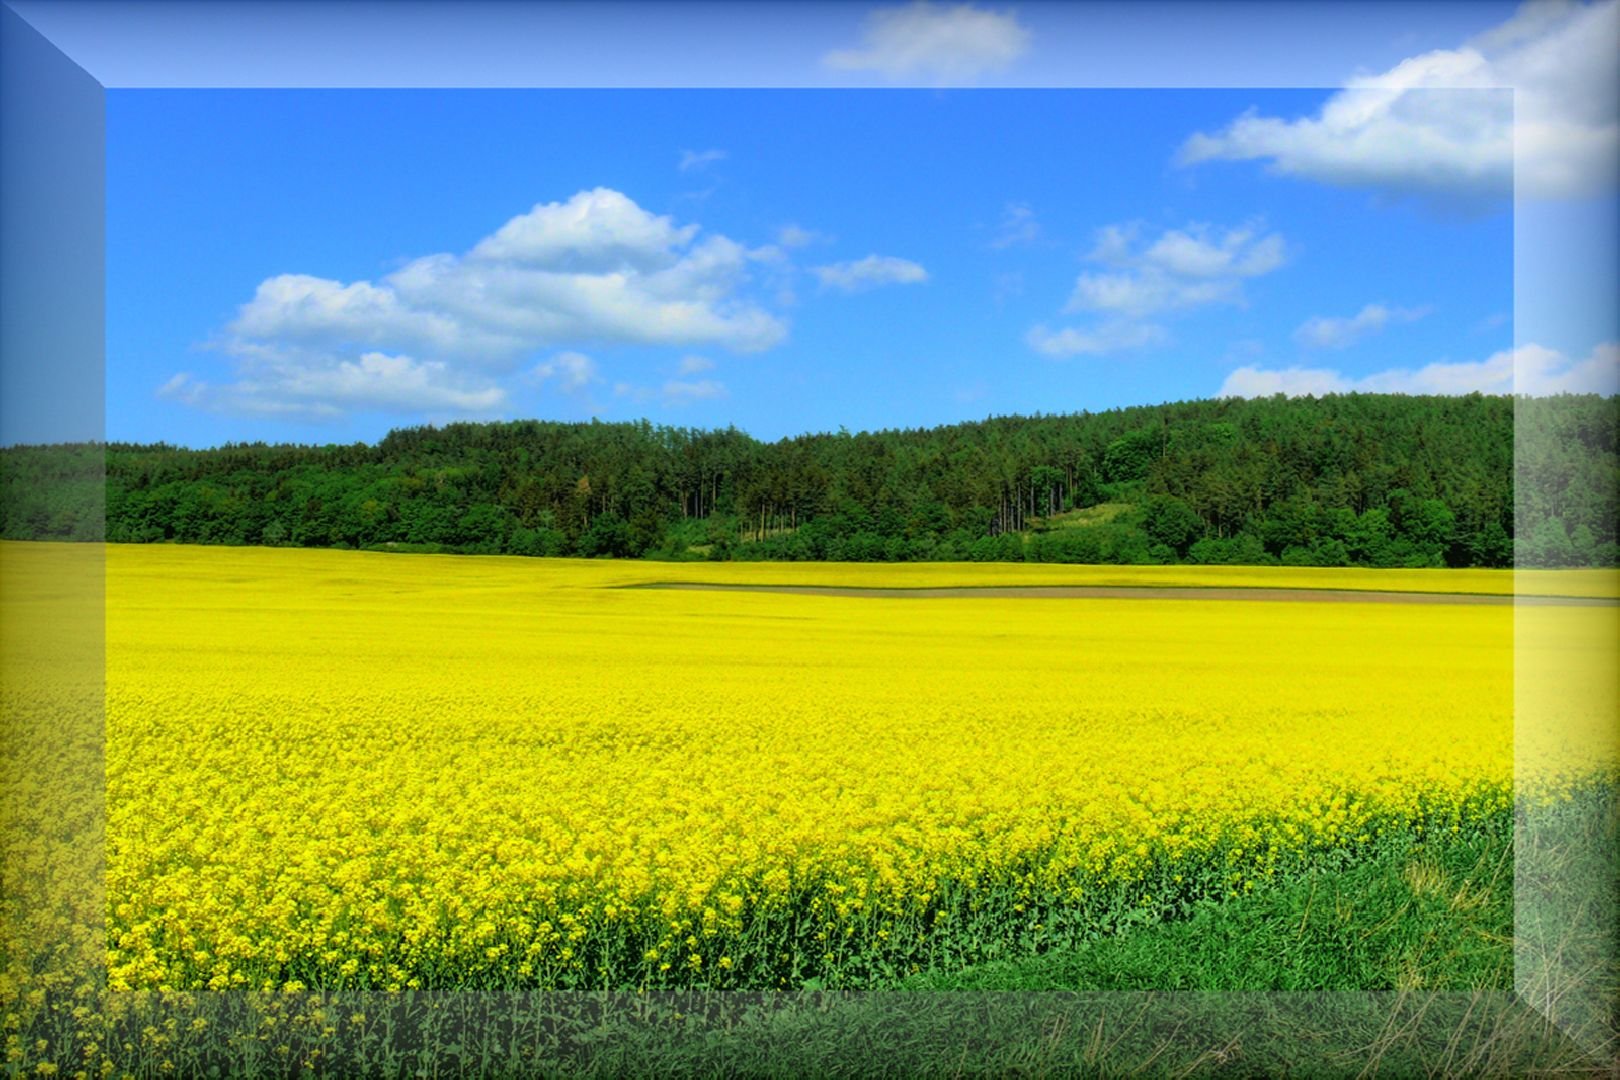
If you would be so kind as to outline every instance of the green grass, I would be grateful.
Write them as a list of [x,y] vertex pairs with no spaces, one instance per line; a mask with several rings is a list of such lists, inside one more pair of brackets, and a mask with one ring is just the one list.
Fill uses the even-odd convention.
[[[1544,810],[1519,810],[1517,850],[1509,827],[1383,850],[1364,863],[1312,872],[1242,899],[1192,904],[1181,916],[1033,955],[924,972],[895,989],[868,991],[463,992],[125,995],[48,1001],[22,1032],[6,1034],[19,1055],[0,1064],[0,1076],[32,1074],[36,1060],[54,1061],[69,1076],[86,1062],[77,1048],[92,1040],[120,1076],[641,1076],[695,1077],[1102,1076],[1615,1076],[1620,1065],[1612,897],[1620,894],[1620,799],[1605,789]],[[1520,980],[1535,975],[1531,994],[1513,993],[1516,945]],[[81,1004],[96,1007],[87,1021],[72,1019]]]
[[1200,904],[1185,919],[1142,927],[1038,956],[985,963],[954,972],[924,972],[905,981],[902,988],[917,990],[1280,990],[1284,991],[1512,989],[1513,981],[1513,861],[1510,837],[1487,835],[1383,853],[1374,861],[1348,870],[1315,872],[1280,887],[1235,900]]
[[1096,525],[1112,521],[1121,515],[1133,509],[1133,504],[1122,502],[1104,502],[1089,507],[1064,512],[1044,518],[1038,519],[1037,530],[1046,530]]
[[1607,1048],[1620,1077],[1620,790],[1610,788],[1606,796],[1580,795],[1568,802],[1521,811],[1515,852],[1516,862],[1515,987],[1523,999],[1556,1019],[1560,1027],[1585,1045]]

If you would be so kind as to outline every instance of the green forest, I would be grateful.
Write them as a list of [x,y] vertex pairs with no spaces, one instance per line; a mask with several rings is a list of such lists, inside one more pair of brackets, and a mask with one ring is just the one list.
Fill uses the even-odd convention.
[[289,546],[542,556],[875,561],[946,560],[1105,563],[1202,563],[1396,567],[1607,566],[1617,564],[1620,399],[1569,395],[1547,398],[1349,394],[1324,397],[1204,400],[1076,414],[1002,417],[925,429],[802,435],[765,444],[736,429],[698,430],[647,423],[518,421],[401,428],[374,445],[232,444],[205,450],[119,443],[1,449],[5,538]]

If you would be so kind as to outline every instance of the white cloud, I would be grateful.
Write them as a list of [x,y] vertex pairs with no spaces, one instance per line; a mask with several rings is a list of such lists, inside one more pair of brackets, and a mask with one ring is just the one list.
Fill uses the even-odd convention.
[[787,253],[780,247],[771,243],[744,251],[745,256],[748,260],[771,266],[781,266],[790,263]]
[[779,320],[736,295],[747,279],[748,252],[719,234],[697,241],[698,227],[648,213],[623,194],[600,188],[576,194],[566,202],[548,202],[507,222],[463,256],[436,254],[415,259],[378,282],[342,283],[301,274],[284,274],[264,282],[227,330],[241,340],[295,340],[339,347],[361,343],[415,348],[436,357],[506,369],[522,354],[571,339],[673,346],[705,341],[747,352],[771,347],[787,333]]
[[419,361],[407,356],[369,352],[352,361],[341,361],[333,370],[301,372],[297,388],[300,397],[358,407],[389,408],[399,411],[431,410],[486,411],[499,406],[505,399],[505,392],[497,387],[468,388],[453,385],[454,377],[445,363],[438,361]]
[[680,171],[685,172],[700,169],[710,164],[724,159],[728,156],[726,151],[718,149],[710,149],[702,151],[682,150],[678,167]]
[[682,358],[679,364],[679,373],[685,375],[700,373],[714,369],[715,365],[714,361],[698,355],[687,355]]
[[447,310],[413,307],[402,300],[397,288],[363,281],[348,284],[302,274],[284,274],[262,281],[251,300],[241,306],[234,321],[227,328],[232,343],[249,342],[308,345],[339,341],[359,346],[406,342],[417,348],[501,353],[516,343],[494,327],[466,327]]
[[1294,340],[1306,348],[1345,348],[1368,335],[1380,331],[1389,323],[1409,323],[1424,317],[1432,311],[1429,307],[1407,308],[1392,308],[1379,303],[1365,305],[1356,315],[1347,318],[1312,316],[1295,331]]
[[1332,393],[1347,393],[1352,389],[1351,382],[1334,370],[1294,368],[1269,370],[1246,366],[1230,372],[1217,394],[1218,397],[1264,397],[1280,393],[1292,396],[1320,396]]
[[1131,250],[1141,232],[1141,225],[1137,221],[1103,226],[1096,230],[1096,238],[1092,251],[1085,257],[1091,261],[1114,264],[1124,263],[1134,259]]
[[823,238],[818,233],[790,223],[782,227],[778,232],[777,243],[784,248],[795,248],[807,246]]
[[823,287],[834,288],[848,292],[858,291],[888,284],[905,284],[925,282],[928,277],[926,270],[917,263],[899,258],[872,254],[856,261],[813,267],[812,271],[819,279]]
[[651,272],[669,267],[680,261],[676,250],[689,244],[700,229],[697,225],[676,226],[670,217],[650,214],[622,193],[604,187],[578,193],[565,203],[543,203],[509,221],[474,247],[468,260],[564,273],[607,273],[617,271]]
[[1264,275],[1280,267],[1286,259],[1282,237],[1275,233],[1258,235],[1256,226],[1251,224],[1217,233],[1205,224],[1194,224],[1183,230],[1168,230],[1141,256],[1141,262],[1179,276],[1194,278],[1238,278]]
[[705,379],[696,381],[674,380],[667,381],[663,384],[662,396],[666,404],[683,404],[697,401],[718,399],[728,396],[724,385],[715,380]]
[[1169,310],[1190,308],[1219,302],[1236,303],[1242,298],[1238,281],[1189,281],[1175,277],[1155,268],[1146,268],[1124,273],[1081,274],[1065,310],[1069,312],[1084,311],[1111,312],[1129,316],[1141,316]]
[[1222,397],[1257,397],[1280,393],[1293,396],[1356,392],[1421,394],[1514,393],[1538,396],[1561,393],[1591,393],[1610,395],[1620,392],[1620,345],[1612,342],[1597,345],[1587,357],[1576,362],[1556,351],[1533,343],[1499,352],[1480,362],[1434,363],[1418,369],[1392,369],[1353,379],[1331,369],[1292,368],[1276,370],[1242,367],[1229,374],[1218,393]]
[[657,400],[666,407],[678,407],[702,401],[723,399],[729,396],[727,389],[722,383],[709,379],[697,380],[667,380],[659,389],[623,381],[615,383],[613,389],[614,395],[638,404],[645,404]]
[[348,284],[302,275],[283,275],[265,281],[227,330],[238,340],[321,342],[333,347],[360,344],[411,348],[488,367],[509,368],[519,356],[550,344],[589,340],[656,345],[713,343],[744,352],[768,348],[781,340],[786,328],[772,315],[736,295],[747,278],[748,251],[720,234],[697,240],[698,225],[676,226],[668,217],[651,214],[617,191],[598,189],[579,193],[565,203],[542,204],[510,221],[463,256],[440,254],[417,259],[374,284],[364,281]]
[[[527,356],[548,347],[599,342],[667,346],[713,345],[741,352],[766,350],[786,335],[785,322],[746,297],[751,267],[781,256],[775,248],[748,249],[725,237],[648,212],[620,192],[598,187],[514,217],[462,255],[438,254],[418,258],[379,280],[347,283],[294,272],[266,279],[215,343],[236,364],[239,383],[200,390],[196,383],[176,384],[168,396],[208,407],[267,409],[271,394],[284,393],[288,412],[309,412],[312,387],[332,394],[332,408],[400,408],[419,400],[424,408],[487,410],[498,394],[488,377],[512,372]],[[403,359],[404,365],[378,362],[375,357]]]
[[1565,393],[1592,393],[1608,396],[1620,393],[1620,343],[1610,342],[1596,345],[1586,358],[1573,362],[1557,351],[1534,345],[1522,346],[1511,353],[1514,372],[1514,389],[1516,393],[1538,395]]
[[201,388],[207,384],[197,382],[189,372],[178,372],[169,379],[155,391],[157,397],[181,401],[187,404],[200,404]]
[[1539,197],[1583,196],[1614,188],[1620,163],[1620,2],[1608,0],[1590,5],[1557,2],[1525,3],[1509,21],[1456,48],[1413,56],[1384,73],[1354,77],[1315,116],[1288,120],[1246,112],[1217,134],[1196,133],[1179,149],[1178,160],[1185,164],[1211,160],[1267,160],[1276,171],[1342,185],[1437,193],[1518,194]]
[[586,355],[571,351],[566,351],[538,364],[531,370],[531,377],[538,382],[554,381],[562,392],[570,394],[577,393],[587,388],[591,383],[601,381],[596,363]]
[[985,72],[1007,67],[1027,51],[1032,36],[1013,13],[993,11],[967,4],[938,4],[919,0],[906,6],[874,9],[867,17],[860,47],[829,52],[823,58],[824,64],[837,69],[876,71],[893,80],[919,79],[940,84],[968,82]]
[[1184,229],[1168,229],[1146,248],[1139,243],[1140,229],[1136,224],[1111,225],[1100,229],[1089,259],[1115,268],[1108,272],[1081,274],[1065,310],[1109,312],[1134,317],[1162,311],[1190,308],[1215,303],[1243,303],[1242,280],[1273,272],[1285,262],[1286,250],[1280,233],[1263,233],[1257,222],[1222,230],[1195,222]]
[[1083,272],[1078,278],[1063,311],[1098,313],[1105,320],[1093,327],[1050,330],[1043,325],[1032,328],[1024,339],[1031,348],[1048,356],[1093,355],[1164,344],[1170,337],[1163,327],[1143,320],[1150,316],[1220,303],[1243,305],[1243,281],[1273,272],[1286,261],[1287,253],[1283,238],[1257,221],[1224,230],[1201,222],[1163,231],[1149,243],[1144,240],[1140,223],[1110,224],[1099,229],[1088,260],[1108,267],[1101,272]]
[[240,364],[237,381],[220,386],[179,373],[157,390],[160,396],[213,411],[313,419],[333,419],[355,408],[392,412],[490,413],[506,403],[506,391],[486,381],[461,379],[442,361],[419,361],[408,356],[368,352],[352,360],[305,356],[294,350],[261,349]]
[[1060,358],[1077,355],[1098,355],[1162,344],[1168,340],[1168,334],[1162,327],[1152,324],[1112,321],[1089,330],[1065,328],[1054,331],[1043,325],[1034,326],[1026,335],[1026,343],[1037,352],[1047,356]]
[[1040,228],[1032,210],[1026,203],[1008,203],[1004,209],[997,235],[991,242],[991,247],[999,249],[1033,243],[1040,236]]

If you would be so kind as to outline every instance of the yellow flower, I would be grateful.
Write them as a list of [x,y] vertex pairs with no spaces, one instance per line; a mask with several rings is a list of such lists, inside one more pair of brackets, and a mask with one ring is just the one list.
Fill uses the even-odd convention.
[[[109,545],[106,550],[106,958],[110,984],[132,988],[418,986],[456,981],[545,983],[619,955],[634,982],[701,982],[708,968],[757,970],[757,928],[803,911],[808,937],[856,953],[935,933],[967,905],[1045,911],[1133,882],[1133,896],[1158,880],[1222,882],[1232,890],[1366,837],[1458,829],[1510,807],[1514,788],[1513,608],[1483,605],[1085,599],[1038,601],[981,595],[920,599],[629,589],[673,574],[661,563],[428,558],[313,550]],[[682,564],[681,579],[745,585],[1274,584],[1431,589],[1423,571],[1313,571],[1267,568],[742,564]],[[1552,799],[1614,763],[1575,739],[1525,758],[1523,781]],[[1469,572],[1454,587],[1496,592],[1508,578]]]

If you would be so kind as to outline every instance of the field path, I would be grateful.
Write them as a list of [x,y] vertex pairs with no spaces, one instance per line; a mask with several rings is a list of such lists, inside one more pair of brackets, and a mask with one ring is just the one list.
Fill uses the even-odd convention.
[[878,587],[685,582],[649,582],[624,585],[620,588],[771,593],[902,599],[956,598],[1248,600],[1296,602],[1340,602],[1375,603],[1591,606],[1620,607],[1620,599],[1562,596],[1288,588],[1164,586],[1033,586]]

